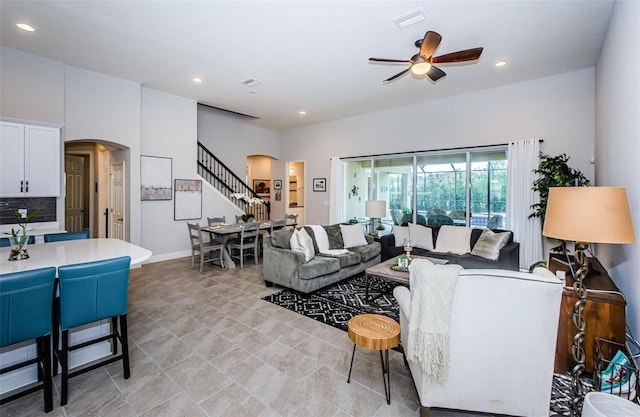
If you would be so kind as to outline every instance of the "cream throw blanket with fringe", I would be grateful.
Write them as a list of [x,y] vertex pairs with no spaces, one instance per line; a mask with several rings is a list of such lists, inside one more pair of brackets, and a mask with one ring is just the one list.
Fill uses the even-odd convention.
[[437,265],[425,259],[414,259],[409,266],[411,295],[411,309],[409,321],[409,332],[406,353],[407,359],[418,363],[425,374],[431,377],[434,382],[441,384],[447,379],[449,364],[449,336],[451,309],[456,286],[462,266],[456,265]]
[[329,249],[329,243],[328,236],[325,229],[320,225],[308,225],[312,230],[314,234],[319,253],[336,256],[338,255],[345,254],[349,252],[347,249]]

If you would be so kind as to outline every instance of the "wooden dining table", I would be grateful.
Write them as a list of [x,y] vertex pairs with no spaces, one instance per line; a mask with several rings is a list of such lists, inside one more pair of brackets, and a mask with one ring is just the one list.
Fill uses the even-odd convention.
[[[227,248],[227,243],[230,238],[241,232],[242,224],[240,223],[225,223],[221,222],[219,223],[213,223],[207,226],[201,227],[201,230],[212,234],[216,240],[224,245],[223,254],[223,266],[232,269],[236,267],[235,263],[232,258]],[[271,226],[271,221],[258,221],[258,226],[259,230],[270,230]],[[298,222],[287,222],[286,227],[295,227]]]

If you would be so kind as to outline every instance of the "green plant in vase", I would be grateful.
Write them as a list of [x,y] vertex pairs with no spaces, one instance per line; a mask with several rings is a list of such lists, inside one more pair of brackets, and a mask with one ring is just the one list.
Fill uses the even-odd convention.
[[382,236],[385,229],[385,228],[383,224],[379,224],[376,229],[377,231],[378,236]]
[[246,213],[248,214],[243,214],[241,217],[244,223],[248,222],[253,221],[254,217],[254,215],[250,213]]
[[10,232],[5,232],[4,234],[9,236],[11,247],[8,261],[28,259],[29,257],[26,247],[29,237],[27,227],[32,218],[38,215],[39,209],[36,209],[23,218],[19,211],[15,211],[15,215],[17,219],[19,228],[16,229],[12,228]]

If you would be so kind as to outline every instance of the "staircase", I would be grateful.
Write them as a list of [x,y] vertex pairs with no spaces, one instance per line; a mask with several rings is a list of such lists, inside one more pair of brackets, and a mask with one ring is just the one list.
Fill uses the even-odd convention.
[[[265,221],[270,219],[270,201],[264,201],[252,204],[247,200],[260,199],[260,197],[241,179],[235,174],[221,161],[214,155],[200,142],[198,142],[198,157],[197,161],[198,169],[198,174],[206,180],[247,214],[253,214],[255,219],[261,221]],[[232,195],[237,193],[245,195],[247,199],[237,198]]]

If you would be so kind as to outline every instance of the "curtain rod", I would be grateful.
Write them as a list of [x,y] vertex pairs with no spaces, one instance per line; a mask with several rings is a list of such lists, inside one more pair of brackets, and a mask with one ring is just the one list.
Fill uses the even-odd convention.
[[[390,153],[376,154],[365,155],[357,156],[344,157],[340,157],[341,160],[354,159],[366,158],[382,156],[405,155],[410,154],[430,152],[451,151],[458,150],[475,149],[480,150],[484,148],[489,148],[503,146],[508,146],[508,143],[504,143],[500,144],[488,145],[479,147],[475,146],[471,146],[451,148],[446,148],[426,150],[416,151],[410,151]],[[543,143],[545,141],[542,139],[538,139],[539,143]]]

